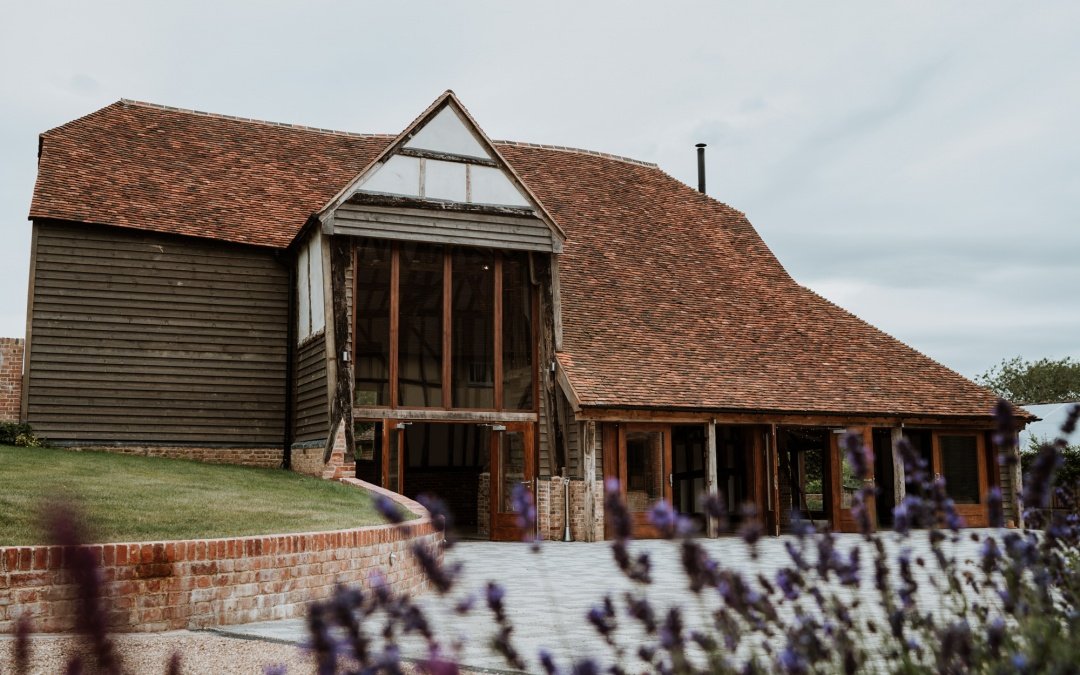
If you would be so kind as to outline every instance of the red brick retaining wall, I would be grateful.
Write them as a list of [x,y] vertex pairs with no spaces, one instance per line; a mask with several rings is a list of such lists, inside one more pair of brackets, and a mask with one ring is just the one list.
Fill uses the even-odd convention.
[[[102,565],[105,599],[112,628],[118,631],[157,631],[196,628],[304,616],[308,603],[329,597],[338,583],[368,586],[370,573],[381,569],[392,589],[417,593],[426,590],[427,580],[408,548],[416,541],[441,553],[442,534],[436,532],[422,507],[411,500],[355,479],[343,481],[391,497],[421,517],[409,522],[409,531],[387,525],[326,532],[160,542],[96,544],[89,547]],[[62,564],[69,550],[61,547],[31,546],[27,547],[0,547],[0,634],[13,632],[16,619],[24,612],[29,613],[36,632],[68,632],[73,626],[76,589],[68,580]]]
[[0,341],[0,422],[19,422],[21,417],[22,378],[25,341],[21,338],[12,338],[2,337]]

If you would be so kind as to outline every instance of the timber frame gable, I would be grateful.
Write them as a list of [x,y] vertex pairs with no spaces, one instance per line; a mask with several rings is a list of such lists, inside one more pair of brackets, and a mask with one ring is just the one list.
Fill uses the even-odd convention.
[[567,235],[536,196],[522,180],[450,89],[446,91],[379,153],[371,162],[315,214],[327,234],[338,233],[365,236],[407,235],[422,241],[499,247],[560,253]]

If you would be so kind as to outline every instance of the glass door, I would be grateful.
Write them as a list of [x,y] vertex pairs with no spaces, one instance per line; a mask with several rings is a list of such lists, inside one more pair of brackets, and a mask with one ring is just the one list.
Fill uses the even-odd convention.
[[620,428],[622,437],[621,442],[620,483],[633,524],[635,536],[643,538],[657,537],[659,533],[649,523],[648,512],[656,504],[662,500],[672,503],[672,450],[670,425],[625,425]]
[[983,435],[977,432],[933,432],[933,469],[935,474],[944,478],[948,496],[953,499],[957,513],[962,517],[967,527],[985,527],[989,525],[986,498],[988,489],[984,450]]
[[490,488],[491,510],[491,539],[497,541],[521,541],[526,533],[520,528],[518,508],[513,499],[515,488],[520,485],[528,488],[535,504],[535,460],[532,423],[509,423],[496,426],[491,438],[491,474]]
[[386,450],[382,455],[382,469],[383,477],[382,486],[397,493],[403,493],[404,449],[404,428],[412,423],[390,420],[384,426],[384,437],[383,446]]

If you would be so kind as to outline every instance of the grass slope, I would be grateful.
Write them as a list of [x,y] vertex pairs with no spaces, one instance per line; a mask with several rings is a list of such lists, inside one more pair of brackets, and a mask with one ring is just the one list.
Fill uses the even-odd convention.
[[374,510],[369,492],[281,470],[203,464],[190,461],[87,452],[0,446],[0,545],[46,543],[39,527],[42,506],[48,500],[70,498],[82,509],[94,542],[144,541],[343,529],[383,522]]

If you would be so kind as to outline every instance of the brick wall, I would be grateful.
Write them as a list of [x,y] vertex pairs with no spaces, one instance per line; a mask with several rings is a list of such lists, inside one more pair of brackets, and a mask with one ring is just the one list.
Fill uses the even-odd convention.
[[17,422],[21,420],[22,377],[23,373],[24,342],[22,338],[6,338],[0,338],[0,422]]
[[281,448],[192,447],[186,446],[143,446],[139,445],[111,446],[100,445],[70,446],[64,445],[65,449],[75,451],[92,451],[153,457],[161,457],[177,459],[186,459],[215,464],[229,464],[268,468],[276,468],[282,465],[283,453]]
[[[564,533],[566,506],[565,499],[566,482],[560,476],[554,476],[549,479],[538,479],[537,484],[537,516],[540,538],[551,541],[562,541]],[[577,541],[588,541],[589,525],[585,521],[585,481],[572,478],[569,482],[570,498],[570,525],[572,540]],[[591,527],[594,542],[604,540],[603,488],[601,482],[594,482],[594,517]]]
[[[114,630],[144,632],[196,628],[304,616],[308,603],[329,597],[338,583],[368,585],[371,572],[381,569],[393,590],[419,593],[427,589],[426,577],[408,550],[415,541],[441,555],[441,535],[435,531],[421,506],[411,500],[354,479],[342,481],[388,495],[422,517],[410,522],[408,531],[386,525],[331,532],[158,542],[99,544],[88,547],[102,567],[109,622]],[[71,630],[74,621],[76,589],[68,580],[62,566],[69,550],[61,547],[31,546],[27,547],[0,547],[0,633],[11,633],[20,613],[29,612],[35,631],[62,632]]]

